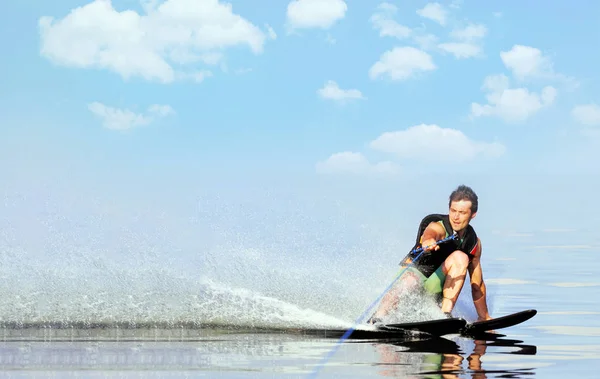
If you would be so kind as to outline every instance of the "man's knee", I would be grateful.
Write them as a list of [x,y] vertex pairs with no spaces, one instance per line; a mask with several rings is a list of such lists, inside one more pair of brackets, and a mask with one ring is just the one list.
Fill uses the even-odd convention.
[[469,264],[469,260],[466,254],[459,250],[457,250],[448,256],[445,262],[446,269],[455,268],[453,269],[461,272],[466,270]]
[[420,279],[419,278],[416,274],[412,272],[408,272],[405,277],[403,282],[404,286],[411,287],[415,286],[420,283]]
[[402,293],[407,290],[411,290],[420,285],[421,281],[418,275],[412,272],[406,272],[403,276],[401,280],[397,281],[392,288],[390,292],[392,292],[394,296],[398,296]]

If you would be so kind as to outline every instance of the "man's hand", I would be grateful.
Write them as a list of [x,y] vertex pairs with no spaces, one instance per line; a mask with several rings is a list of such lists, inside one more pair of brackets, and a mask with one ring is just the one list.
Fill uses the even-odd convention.
[[436,251],[440,249],[439,245],[437,245],[436,240],[432,238],[425,240],[422,242],[422,246],[424,251],[429,251],[433,250]]
[[436,242],[444,237],[445,231],[442,225],[437,222],[431,222],[424,231],[421,237],[421,245],[424,251],[436,251],[440,248]]

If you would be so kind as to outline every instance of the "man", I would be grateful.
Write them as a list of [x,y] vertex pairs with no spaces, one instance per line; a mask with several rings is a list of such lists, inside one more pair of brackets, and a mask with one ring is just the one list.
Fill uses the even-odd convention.
[[[415,285],[419,285],[428,293],[436,297],[441,304],[441,309],[449,318],[461,291],[468,271],[470,278],[473,302],[478,315],[478,320],[487,320],[492,319],[488,312],[486,297],[486,287],[484,281],[480,262],[482,249],[481,242],[470,223],[478,211],[478,197],[470,187],[462,185],[451,193],[449,200],[449,214],[431,214],[422,219],[418,230],[416,243],[413,249],[423,247],[423,254],[408,254],[401,263],[402,270],[418,257],[413,265],[406,270],[397,285],[385,295],[378,309],[368,322],[373,323],[378,321],[398,306],[398,297],[401,289],[411,290]],[[435,242],[453,235],[456,238],[438,245]]]

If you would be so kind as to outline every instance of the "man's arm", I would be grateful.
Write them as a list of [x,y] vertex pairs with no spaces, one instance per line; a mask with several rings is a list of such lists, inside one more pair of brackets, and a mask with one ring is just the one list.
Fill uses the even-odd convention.
[[470,277],[473,302],[478,315],[478,321],[492,319],[488,311],[486,299],[486,287],[483,278],[482,270],[480,262],[481,253],[482,253],[481,241],[478,238],[478,247],[474,257],[468,267]]
[[440,223],[436,222],[431,222],[426,228],[423,233],[421,237],[421,244],[424,248],[426,246],[433,247],[434,250],[438,250],[439,246],[435,245],[435,242],[444,238],[446,234],[444,227]]

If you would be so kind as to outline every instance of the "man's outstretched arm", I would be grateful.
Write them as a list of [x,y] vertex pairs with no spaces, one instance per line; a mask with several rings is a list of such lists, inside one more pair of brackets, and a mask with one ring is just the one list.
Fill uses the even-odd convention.
[[489,315],[486,298],[486,288],[481,267],[480,260],[482,249],[480,240],[478,240],[478,246],[475,255],[468,268],[470,277],[473,302],[478,315],[478,320],[488,320],[493,318]]

